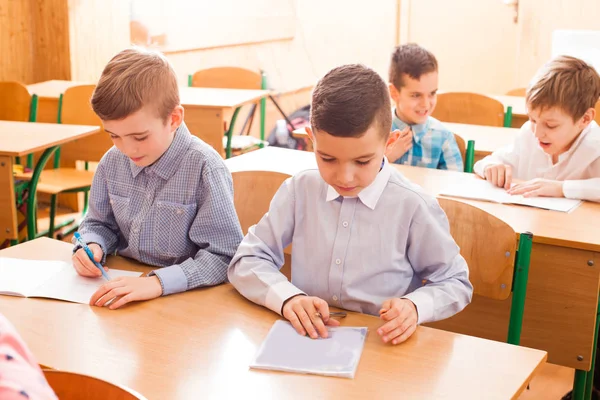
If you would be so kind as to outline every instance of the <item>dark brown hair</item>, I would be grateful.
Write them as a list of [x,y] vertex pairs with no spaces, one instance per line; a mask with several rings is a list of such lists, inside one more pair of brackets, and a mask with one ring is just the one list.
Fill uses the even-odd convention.
[[93,111],[103,120],[120,120],[136,112],[146,105],[150,105],[158,116],[165,122],[170,114],[180,102],[178,85],[175,73],[165,56],[159,53],[136,48],[123,50],[111,59],[104,69],[91,100]]
[[387,85],[378,73],[364,65],[356,64],[350,64],[334,68],[325,75],[317,84],[313,92],[310,119],[310,123],[314,132],[323,131],[331,135],[339,137],[361,137],[375,122],[382,137],[387,138],[391,130],[391,105]]
[[414,43],[410,43],[396,47],[392,55],[389,71],[389,82],[393,84],[399,91],[403,85],[403,75],[406,74],[412,79],[419,80],[422,75],[437,71],[438,67],[437,61],[434,55],[424,48]]
[[538,71],[531,85],[526,92],[526,101],[530,109],[542,109],[557,107],[561,109],[576,121],[583,116],[589,108],[594,108],[600,96],[600,77],[593,67],[580,59],[569,56],[559,56],[549,62]]

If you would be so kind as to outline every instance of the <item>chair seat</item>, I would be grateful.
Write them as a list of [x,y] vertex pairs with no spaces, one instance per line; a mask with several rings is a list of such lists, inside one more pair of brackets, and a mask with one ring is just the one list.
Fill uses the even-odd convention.
[[[95,172],[83,170],[78,170],[74,168],[59,168],[57,169],[48,169],[43,171],[40,177],[37,187],[38,192],[52,195],[67,191],[92,187],[91,186]],[[32,173],[15,174],[15,178],[20,179],[30,180],[32,176]]]

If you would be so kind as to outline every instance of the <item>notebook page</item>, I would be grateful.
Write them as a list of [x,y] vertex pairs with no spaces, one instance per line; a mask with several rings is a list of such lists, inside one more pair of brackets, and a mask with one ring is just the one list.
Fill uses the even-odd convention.
[[577,208],[582,202],[581,200],[577,200],[564,198],[536,197],[531,198],[527,198],[520,196],[511,196],[513,204],[518,204],[531,206],[544,209],[563,212],[570,212]]
[[367,332],[367,327],[342,327],[328,328],[329,337],[325,339],[312,339],[306,336],[299,335],[287,321],[278,320],[274,324],[250,366],[252,368],[332,376],[350,378],[354,378],[357,366],[361,356]]
[[[69,265],[69,268],[65,268],[48,280],[33,290],[31,296],[49,298],[84,304],[89,304],[90,298],[103,283],[107,282],[103,277],[89,278],[78,275],[73,267]],[[142,275],[138,272],[109,269],[108,274],[111,279],[123,276],[130,276],[134,277]]]
[[495,186],[486,180],[477,179],[465,182],[458,186],[451,187],[439,193],[441,195],[462,198],[495,202],[499,203],[523,205],[555,211],[568,212],[573,210],[582,203],[580,200],[561,198],[538,197],[526,198],[521,195],[509,195],[504,188],[500,188]]
[[459,186],[453,186],[442,191],[438,194],[445,196],[463,198],[503,203],[511,203],[511,196],[507,193],[505,189],[497,187],[487,181],[479,179],[473,179],[461,183]]
[[30,260],[10,258],[0,258],[0,293],[18,296],[29,297],[36,288],[62,270],[71,267],[67,263],[59,261],[50,261]]

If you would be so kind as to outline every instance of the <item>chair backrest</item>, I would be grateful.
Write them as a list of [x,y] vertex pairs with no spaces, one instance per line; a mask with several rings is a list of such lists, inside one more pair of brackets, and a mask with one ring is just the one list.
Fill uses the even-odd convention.
[[[103,126],[101,120],[94,112],[91,107],[90,100],[96,85],[81,85],[68,88],[63,95],[60,107],[60,123],[67,124]],[[61,159],[72,161],[99,161],[104,154],[114,145],[108,135],[102,128],[101,131],[95,134],[69,142],[61,146]]]
[[8,81],[0,82],[0,120],[5,120],[25,122],[30,121],[30,111],[32,96],[24,85],[18,82]]
[[438,198],[439,203],[449,219],[450,231],[469,267],[470,280],[474,288],[474,293],[486,297],[499,300],[507,299],[511,292],[514,272],[517,243],[517,234],[508,224],[491,214],[472,205],[456,200],[444,198]]
[[600,123],[600,101],[598,101],[595,106],[596,115],[595,116],[595,120],[599,125]]
[[282,173],[263,171],[241,171],[232,173],[234,190],[234,202],[237,214],[244,234],[248,232],[248,228],[258,223],[268,210],[273,197],[284,181],[291,176]]
[[195,87],[216,88],[243,89],[261,89],[262,77],[260,73],[237,67],[216,67],[197,71],[192,75],[191,86]]
[[516,96],[525,97],[526,93],[526,88],[515,88],[517,89],[513,89],[507,92],[506,95],[511,96]]
[[53,370],[43,370],[44,374],[50,386],[60,400],[77,400],[81,399],[92,400],[104,400],[108,399],[115,400],[147,400],[144,396],[130,389],[114,384],[92,377],[76,373]]
[[463,92],[448,92],[437,95],[437,104],[432,114],[432,116],[444,122],[464,123],[471,124],[493,126],[504,126],[504,105],[497,100],[480,94]]
[[455,133],[454,132],[454,137],[460,152],[463,162],[463,164],[466,164],[466,144],[463,138],[457,134]]

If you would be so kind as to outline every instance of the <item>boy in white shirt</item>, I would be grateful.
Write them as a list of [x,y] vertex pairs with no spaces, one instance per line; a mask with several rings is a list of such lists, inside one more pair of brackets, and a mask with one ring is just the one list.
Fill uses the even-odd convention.
[[[247,234],[229,266],[228,277],[237,290],[251,301],[268,308],[289,320],[298,333],[313,338],[328,336],[326,326],[336,326],[338,322],[330,318],[329,305],[350,310],[379,316],[383,323],[376,331],[384,343],[398,344],[408,339],[415,331],[417,324],[448,318],[462,310],[471,300],[473,288],[468,279],[468,267],[450,233],[447,217],[434,198],[423,193],[390,165],[384,154],[398,140],[399,132],[391,132],[390,98],[386,83],[375,71],[360,65],[345,65],[333,69],[317,83],[312,96],[309,136],[313,142],[318,169],[304,171],[285,181],[272,200],[269,211]],[[278,270],[283,266],[284,250],[293,241],[291,282]]]
[[[540,196],[572,198],[600,202],[600,128],[594,120],[595,114],[594,107],[600,96],[600,77],[593,67],[581,60],[568,56],[558,56],[539,70],[526,94],[526,98],[529,120],[523,127],[512,145],[498,150],[476,163],[474,169],[477,174],[490,181],[497,186],[506,188],[510,194],[520,194],[526,197]],[[523,181],[512,186],[513,180]]]

